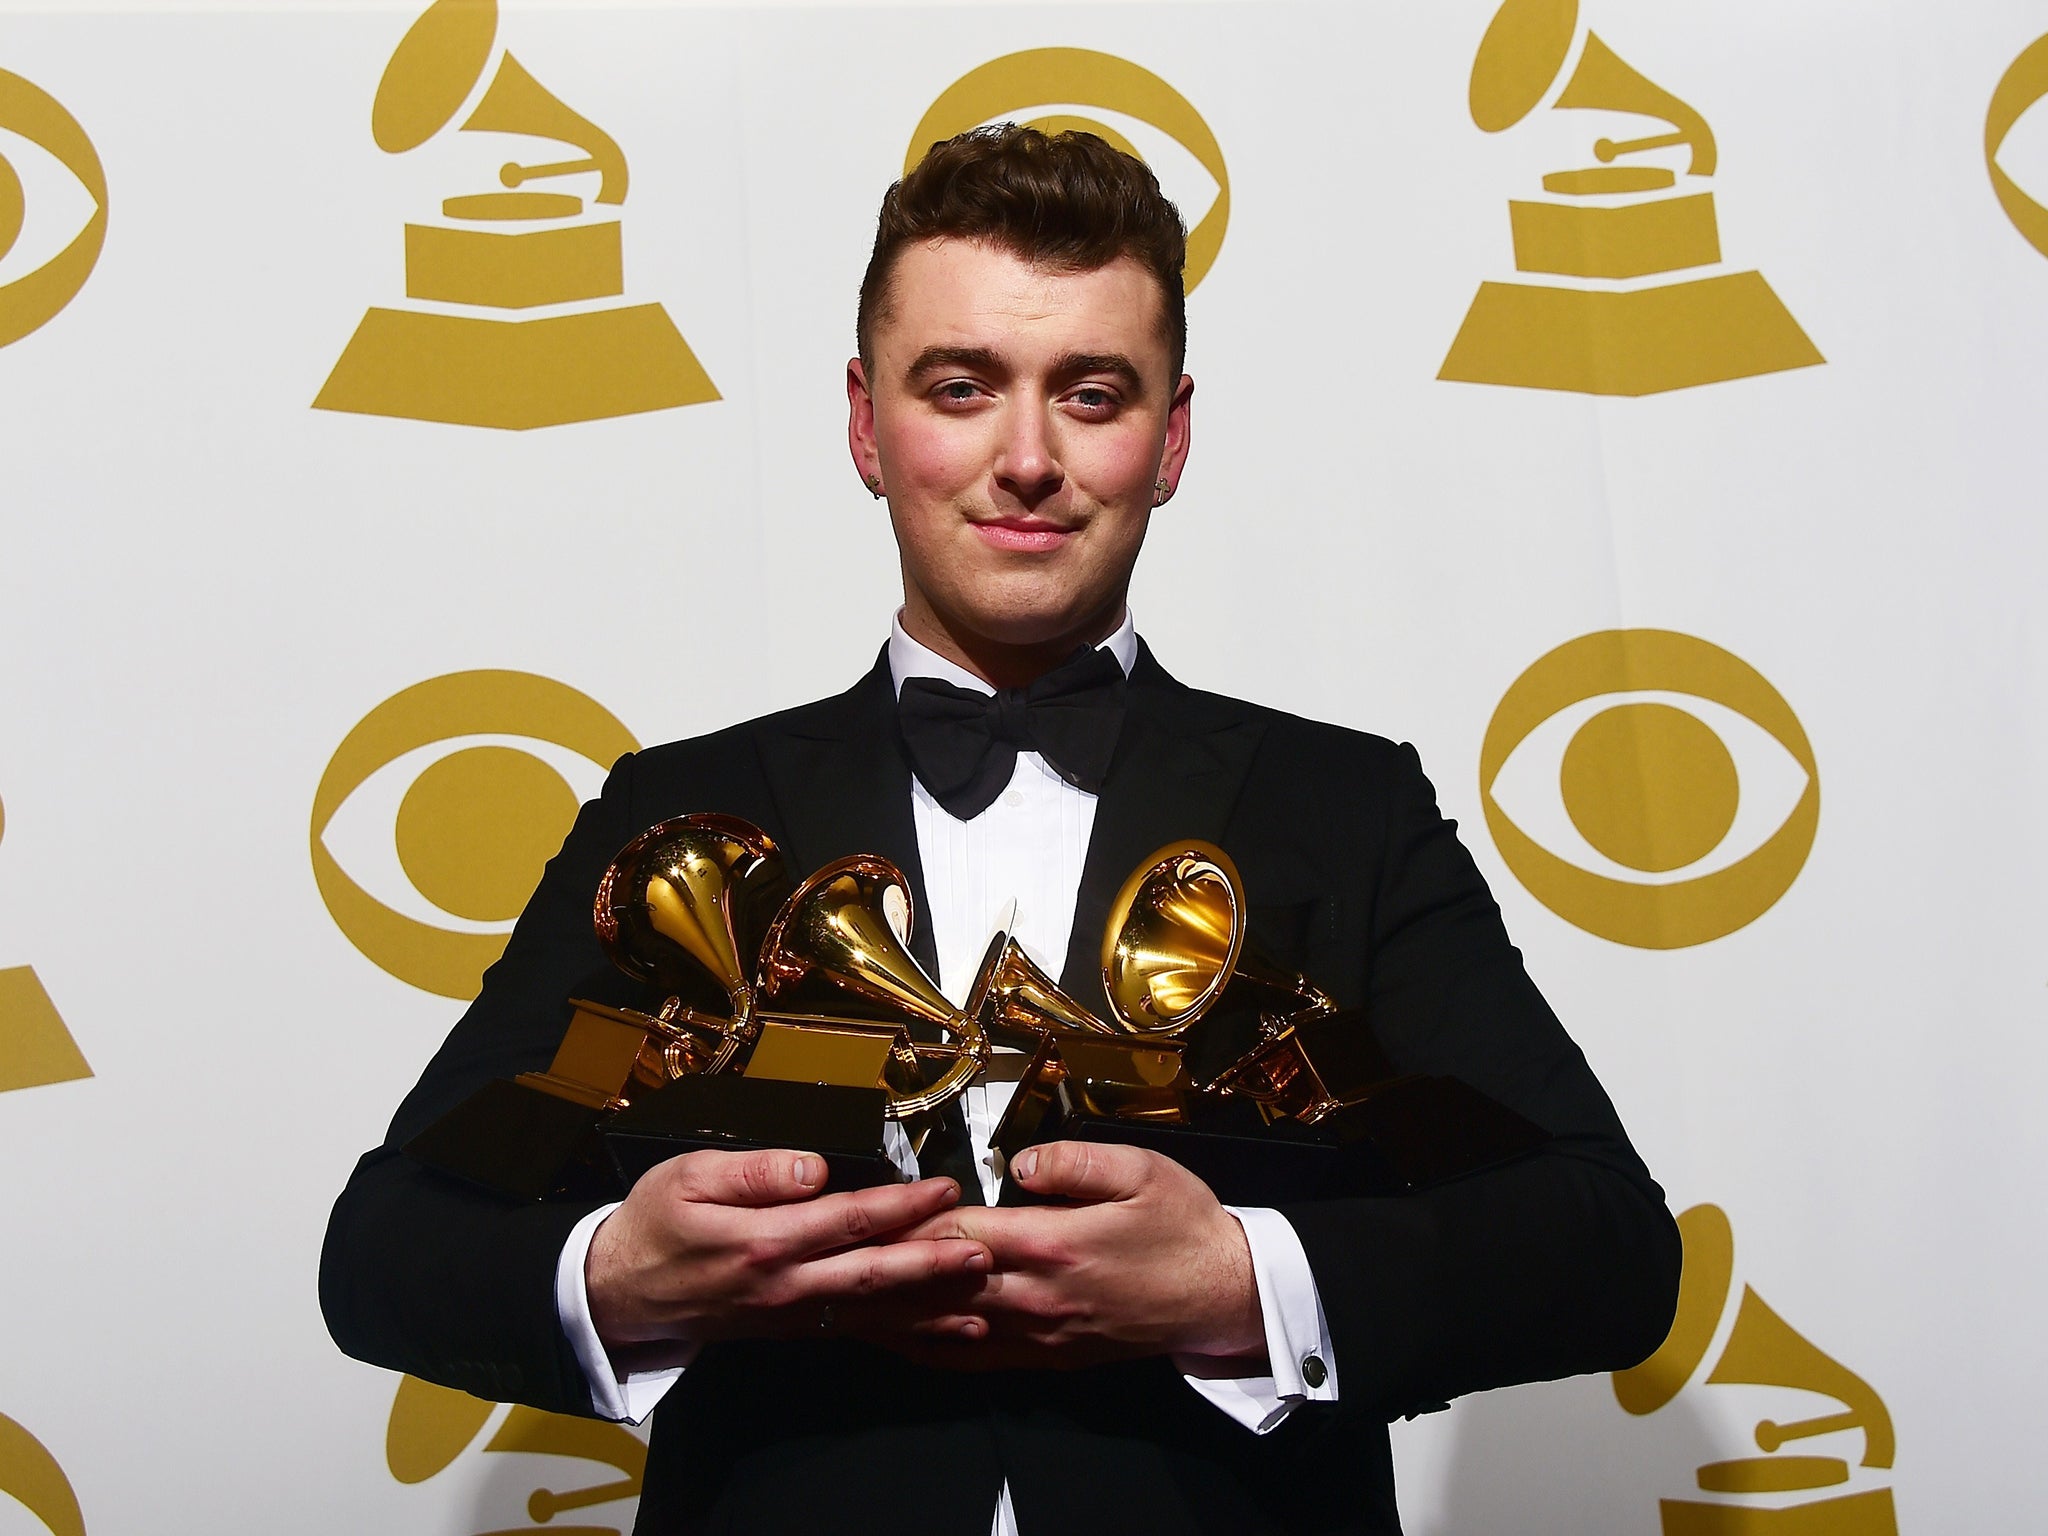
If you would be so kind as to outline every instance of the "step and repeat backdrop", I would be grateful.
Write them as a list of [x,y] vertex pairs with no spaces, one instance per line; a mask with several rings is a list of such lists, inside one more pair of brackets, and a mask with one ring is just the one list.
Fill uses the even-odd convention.
[[1132,606],[1162,660],[1189,681],[1416,742],[1529,958],[1682,1214],[1688,1273],[1671,1339],[1636,1371],[1484,1395],[1396,1431],[1407,1525],[1422,1536],[1882,1536],[2027,1527],[2045,1384],[2048,918],[2047,520],[2048,0],[1310,3],[57,5],[0,5],[0,1527],[0,1533],[620,1531],[630,1524],[643,1444],[632,1431],[484,1402],[348,1361],[327,1341],[314,1296],[328,1203],[488,967],[573,810],[619,753],[840,689],[869,663],[897,592],[888,529],[845,454],[843,371],[878,196],[932,140],[989,120],[1089,127],[1150,161],[1188,219],[1196,448],[1181,494],[1157,519]]

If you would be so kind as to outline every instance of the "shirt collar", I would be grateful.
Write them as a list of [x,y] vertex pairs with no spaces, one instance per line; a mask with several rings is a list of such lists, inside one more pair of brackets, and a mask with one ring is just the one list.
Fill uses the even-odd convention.
[[[904,681],[911,677],[929,677],[989,696],[997,692],[993,686],[909,636],[902,624],[902,611],[899,607],[893,618],[887,653],[893,688],[899,695]],[[1126,606],[1120,626],[1097,647],[1111,652],[1128,678],[1135,664],[1138,641],[1131,612]]]

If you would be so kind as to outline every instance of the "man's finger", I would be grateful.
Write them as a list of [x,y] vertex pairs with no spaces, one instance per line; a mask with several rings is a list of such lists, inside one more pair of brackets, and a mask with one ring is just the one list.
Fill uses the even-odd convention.
[[827,1256],[803,1264],[794,1274],[803,1300],[858,1301],[883,1297],[897,1291],[986,1273],[990,1260],[986,1247],[960,1239],[879,1244]]
[[931,1179],[832,1194],[781,1214],[776,1219],[776,1247],[793,1259],[837,1251],[892,1237],[943,1212],[959,1200],[959,1186],[950,1179]]
[[1151,1176],[1156,1154],[1137,1147],[1063,1140],[1025,1149],[1010,1161],[1010,1175],[1032,1193],[1082,1201],[1111,1201],[1132,1198]]
[[675,1198],[721,1205],[763,1207],[810,1199],[822,1191],[826,1176],[824,1161],[818,1154],[782,1149],[739,1152],[707,1150],[680,1155],[659,1166],[654,1174],[666,1179]]

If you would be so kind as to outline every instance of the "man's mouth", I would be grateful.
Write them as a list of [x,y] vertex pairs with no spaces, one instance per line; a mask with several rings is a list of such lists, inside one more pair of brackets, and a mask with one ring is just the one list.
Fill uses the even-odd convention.
[[973,523],[977,534],[991,547],[1012,552],[1046,552],[1059,548],[1076,530],[1071,527],[1045,519],[1030,516],[1011,516]]

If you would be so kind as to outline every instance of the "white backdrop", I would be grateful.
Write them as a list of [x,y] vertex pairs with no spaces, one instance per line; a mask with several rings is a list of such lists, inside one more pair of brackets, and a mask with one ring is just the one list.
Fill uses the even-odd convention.
[[[1219,145],[1229,199],[1220,251],[1190,302],[1197,441],[1183,490],[1156,523],[1132,605],[1154,649],[1185,680],[1413,741],[1495,888],[1534,974],[1597,1068],[1676,1210],[1714,1206],[1733,1232],[1733,1273],[1858,1388],[1778,1343],[1785,1380],[1740,1364],[1765,1335],[1713,1287],[1661,1408],[1632,1416],[1605,1377],[1486,1395],[1396,1432],[1406,1522],[1416,1533],[1889,1532],[1950,1532],[2024,1526],[2043,1368],[2043,871],[2045,434],[2039,428],[2048,274],[2032,197],[2048,198],[2048,86],[2048,4],[1589,0],[1536,110],[1498,134],[1476,126],[1467,89],[1496,4],[508,5],[461,114],[413,151],[379,150],[370,106],[424,0],[401,6],[0,5],[0,239],[0,1234],[0,1533],[622,1528],[631,1506],[614,1498],[532,1528],[527,1496],[615,1480],[596,1462],[499,1450],[437,1397],[386,1446],[398,1380],[334,1351],[315,1306],[316,1255],[330,1199],[460,1009],[461,933],[501,933],[505,891],[446,885],[485,917],[449,912],[408,882],[463,865],[400,810],[415,771],[483,741],[520,744],[588,793],[607,742],[680,737],[845,686],[873,656],[896,592],[885,522],[845,460],[842,371],[875,207],[930,106],[970,70],[1031,49],[1091,49],[1159,78],[1167,94],[1117,95],[1119,68],[1060,55],[1021,68],[1046,94],[990,111],[1094,117],[1128,135],[1196,224],[1221,188],[1165,101],[1180,100]],[[407,299],[403,225],[462,226],[440,199],[493,190],[499,163],[574,159],[561,143],[459,132],[507,51],[624,152],[628,196],[556,223],[622,222],[623,296],[536,312],[660,304],[719,398],[518,431],[311,407],[370,306],[502,325],[522,311]],[[1642,348],[1682,385],[1639,397],[1438,378],[1481,282],[1575,294],[1675,290],[1707,307],[1704,328],[1580,327],[1600,367]],[[1591,641],[1557,665],[1601,694],[1589,656],[1620,657],[1621,776],[1645,808],[1602,845],[1571,785],[1613,767],[1569,721],[1544,738],[1566,757],[1481,784],[1482,745],[1511,688],[1547,652],[1607,631],[1676,631],[1698,675],[1666,668],[1654,640]],[[1619,208],[1710,190],[1724,259],[1614,281],[1516,270],[1508,201]],[[1711,125],[1719,162],[1693,176],[1685,146],[1622,155],[1674,173],[1670,192],[1545,193],[1545,173],[1594,166],[1591,141],[1666,133],[1650,116],[1550,109],[1587,54],[1587,29]],[[1824,363],[1691,382],[1743,318],[1691,284],[1757,270]],[[1733,877],[1717,935],[1663,949],[1601,936],[1623,910],[1668,915],[1756,819],[1781,876]],[[1848,1482],[1703,1492],[1702,1466],[1758,1456],[1840,1458]],[[580,723],[552,689],[465,677],[434,689],[412,739],[378,707],[432,678],[528,672],[596,701]],[[1497,820],[1615,887],[1569,913]],[[1715,849],[1663,876],[1625,858],[1629,829],[1690,827]],[[445,769],[441,804],[521,805],[498,757]],[[314,813],[345,740],[411,755]],[[80,255],[96,205],[67,121],[105,170],[105,247]],[[1760,810],[1818,791],[1810,854]],[[1760,1447],[1755,1426],[1840,1413],[1854,1425]],[[1643,692],[1699,723],[1660,757]],[[1781,699],[1811,758],[1771,727],[1742,729],[1758,696]],[[560,832],[483,818],[487,840],[517,849]],[[317,845],[386,918],[315,879]],[[1765,690],[1688,704],[1693,687],[1755,675]],[[1734,828],[1699,807],[1742,784]],[[535,184],[594,198],[590,173]]]

